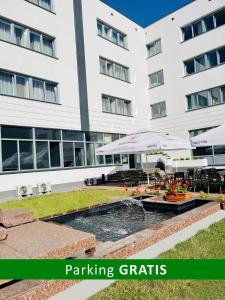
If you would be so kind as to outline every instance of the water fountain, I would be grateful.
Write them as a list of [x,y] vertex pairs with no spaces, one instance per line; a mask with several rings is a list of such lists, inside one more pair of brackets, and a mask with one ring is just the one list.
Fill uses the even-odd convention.
[[143,206],[143,203],[139,200],[135,199],[131,197],[128,197],[126,198],[121,201],[123,205],[128,206],[126,207],[131,208],[135,206],[140,207],[145,217],[146,213],[146,212]]

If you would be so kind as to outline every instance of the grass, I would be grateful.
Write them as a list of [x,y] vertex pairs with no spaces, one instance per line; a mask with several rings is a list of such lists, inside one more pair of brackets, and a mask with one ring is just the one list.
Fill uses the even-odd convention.
[[34,218],[41,218],[65,212],[98,204],[105,203],[109,202],[110,198],[124,196],[125,192],[121,189],[122,190],[100,190],[88,189],[86,190],[82,190],[63,193],[44,195],[46,196],[38,196],[26,198],[26,199],[10,201],[0,204],[0,208],[7,210],[14,208],[26,208],[34,212]]
[[[110,287],[91,298],[88,300],[168,300],[225,300],[225,281],[151,281],[144,280],[142,281],[121,281],[114,284]],[[205,259],[210,258],[225,258],[225,219],[213,225],[208,229],[201,231],[195,236],[186,241],[181,243],[169,251],[162,254],[159,258],[172,259],[182,259],[187,258],[194,259],[201,258]]]

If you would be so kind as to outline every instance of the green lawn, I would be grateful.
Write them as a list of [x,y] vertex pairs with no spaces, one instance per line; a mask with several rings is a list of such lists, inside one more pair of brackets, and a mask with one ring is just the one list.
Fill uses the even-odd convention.
[[[144,280],[142,281],[120,281],[88,300],[225,300],[225,281],[148,281]],[[184,242],[178,245],[173,249],[161,255],[160,258],[176,259],[189,258],[225,258],[225,219],[213,225],[208,229],[200,232],[195,236]]]
[[125,196],[125,192],[121,187],[121,190],[95,190],[91,189],[68,192],[65,193],[51,194],[43,196],[37,196],[24,199],[20,200],[9,201],[0,205],[0,208],[7,210],[13,208],[26,208],[32,210],[35,218],[40,218],[65,212],[89,206],[103,203],[107,203],[110,199],[114,197]]

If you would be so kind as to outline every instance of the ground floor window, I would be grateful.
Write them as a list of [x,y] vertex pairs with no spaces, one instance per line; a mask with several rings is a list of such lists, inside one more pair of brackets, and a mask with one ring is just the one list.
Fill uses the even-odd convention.
[[95,152],[97,148],[123,137],[125,135],[107,133],[87,132],[53,129],[6,126],[2,125],[0,128],[1,139],[0,140],[0,172],[14,172],[36,170],[42,170],[58,168],[63,168],[86,167],[93,166],[116,165],[121,164],[121,155],[107,156],[96,156]]

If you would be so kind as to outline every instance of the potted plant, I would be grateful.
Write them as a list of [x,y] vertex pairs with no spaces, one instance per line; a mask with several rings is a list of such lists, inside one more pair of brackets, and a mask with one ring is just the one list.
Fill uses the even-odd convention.
[[190,191],[190,182],[187,182],[183,180],[166,180],[165,183],[166,193],[165,197],[167,201],[175,202],[180,201],[182,201],[190,199],[191,195],[189,191]]
[[221,195],[218,196],[217,195],[216,200],[220,201],[221,209],[224,210],[225,210],[225,196],[221,194]]

